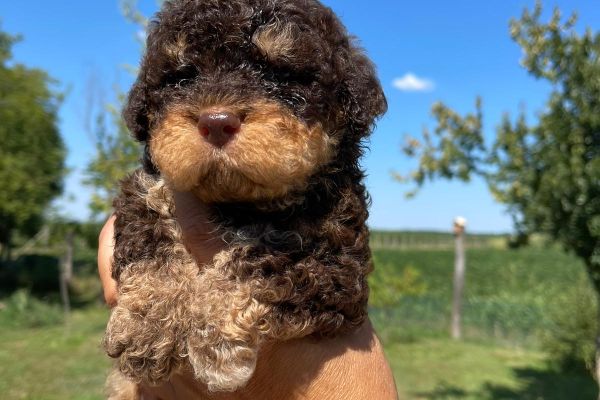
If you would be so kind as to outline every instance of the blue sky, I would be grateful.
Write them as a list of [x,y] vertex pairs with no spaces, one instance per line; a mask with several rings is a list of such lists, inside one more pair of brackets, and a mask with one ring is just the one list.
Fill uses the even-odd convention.
[[[440,100],[461,112],[472,111],[476,95],[483,96],[486,133],[490,141],[504,111],[515,115],[524,104],[532,119],[542,107],[550,88],[542,82],[534,81],[519,65],[521,50],[508,37],[509,18],[519,16],[524,7],[533,7],[534,0],[483,1],[479,0],[433,1],[372,0],[368,1],[328,0],[323,1],[337,12],[350,31],[358,37],[377,66],[389,103],[389,112],[379,123],[371,141],[370,150],[363,163],[369,175],[367,183],[373,199],[369,224],[374,228],[448,230],[454,216],[463,215],[468,219],[470,230],[481,232],[507,232],[512,225],[502,206],[495,203],[482,182],[476,181],[469,184],[438,182],[428,185],[413,200],[405,200],[404,193],[411,188],[392,181],[391,171],[407,172],[415,165],[401,153],[400,148],[405,133],[420,134],[423,127],[431,123],[430,108],[434,102]],[[112,101],[116,86],[126,91],[133,79],[122,65],[138,65],[140,47],[136,41],[137,27],[125,21],[120,12],[117,0],[28,0],[10,1],[0,1],[0,19],[3,30],[24,35],[24,40],[13,49],[16,62],[45,69],[60,82],[58,87],[68,93],[60,113],[60,128],[69,150],[68,164],[72,171],[67,181],[67,198],[59,203],[63,214],[85,219],[90,190],[81,185],[81,172],[94,153],[93,139],[86,128],[90,93],[96,104]],[[556,5],[566,13],[577,9],[580,16],[579,26],[589,26],[596,30],[600,25],[600,9],[597,0],[555,0],[544,2],[547,13]],[[147,15],[157,10],[154,0],[140,0],[140,6]]]

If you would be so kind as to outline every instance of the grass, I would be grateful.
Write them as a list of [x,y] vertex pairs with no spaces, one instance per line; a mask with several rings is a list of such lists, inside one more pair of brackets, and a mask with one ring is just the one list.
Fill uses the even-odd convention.
[[448,339],[426,339],[411,343],[388,343],[385,347],[388,358],[391,363],[401,398],[412,400],[448,400],[452,399],[475,400],[518,400],[542,400],[593,399],[596,393],[595,384],[591,377],[582,375],[567,375],[556,372],[548,368],[544,354],[537,352],[482,343],[456,342]]
[[[590,377],[581,375],[566,375],[554,372],[547,366],[545,354],[535,351],[498,345],[488,342],[456,342],[444,337],[409,340],[384,341],[385,351],[391,363],[401,398],[409,400],[442,399],[485,400],[489,399],[552,400],[593,398],[596,386]],[[110,364],[99,345],[108,314],[106,310],[93,308],[75,311],[68,325],[60,325],[44,328],[0,329],[0,392],[5,400],[27,399],[44,400],[62,399],[85,400],[102,399],[102,387]],[[386,327],[377,326],[384,332]]]
[[[579,290],[592,296],[583,267],[576,259],[553,248],[534,247],[511,251],[492,246],[488,248],[476,248],[468,250],[465,319],[466,340],[459,342],[450,340],[447,335],[449,307],[451,295],[453,252],[448,249],[379,249],[374,252],[377,284],[391,287],[384,298],[370,312],[392,366],[401,397],[408,400],[439,399],[486,400],[550,400],[595,398],[595,384],[588,374],[562,374],[549,366],[548,357],[538,346],[538,333],[548,327],[547,317],[551,308],[557,306],[570,290]],[[46,307],[14,297],[0,301],[0,398],[9,400],[24,399],[102,399],[102,388],[110,363],[99,345],[108,316],[107,310],[93,306],[77,310],[65,324],[55,318],[17,319],[14,313],[24,309],[28,313],[49,313],[57,307]],[[371,293],[374,299],[383,296],[379,288]]]
[[105,309],[93,308],[75,312],[67,324],[36,328],[17,328],[7,329],[5,325],[0,326],[0,398],[8,400],[24,399],[39,400],[54,400],[75,399],[82,400],[103,399],[102,392],[103,385],[110,363],[100,347],[101,340],[109,313]]

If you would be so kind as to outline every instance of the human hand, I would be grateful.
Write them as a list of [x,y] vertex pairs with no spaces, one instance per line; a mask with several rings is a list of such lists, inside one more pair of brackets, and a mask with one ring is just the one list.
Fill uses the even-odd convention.
[[114,223],[116,218],[113,214],[105,223],[100,233],[99,238],[97,262],[98,264],[98,271],[102,285],[105,301],[108,306],[112,308],[117,304],[117,283],[112,277],[112,260],[114,249]]

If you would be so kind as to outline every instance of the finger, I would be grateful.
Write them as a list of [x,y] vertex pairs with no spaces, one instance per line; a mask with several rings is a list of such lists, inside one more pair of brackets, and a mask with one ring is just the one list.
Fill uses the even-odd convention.
[[112,258],[114,250],[114,223],[116,218],[113,214],[107,221],[101,231],[99,236],[98,255],[98,270],[103,289],[105,300],[108,306],[113,307],[117,304],[117,283],[112,277]]

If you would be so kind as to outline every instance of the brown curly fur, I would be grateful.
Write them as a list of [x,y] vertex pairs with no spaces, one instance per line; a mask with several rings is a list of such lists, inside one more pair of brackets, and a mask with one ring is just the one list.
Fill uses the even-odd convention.
[[[368,296],[366,277],[372,268],[366,223],[368,200],[359,163],[364,140],[371,131],[375,119],[386,110],[385,99],[371,63],[349,37],[331,10],[314,0],[168,0],[150,28],[147,51],[124,114],[131,132],[146,144],[145,171],[138,171],[122,183],[122,194],[115,200],[116,234],[113,275],[118,282],[119,304],[113,311],[104,340],[108,355],[118,359],[119,370],[134,381],[156,384],[168,379],[174,372],[191,367],[198,378],[212,390],[234,390],[244,385],[254,372],[258,350],[265,341],[331,336],[352,330],[364,323]],[[228,246],[208,265],[198,266],[183,246],[175,212],[171,188],[191,191],[211,206],[213,219]],[[199,138],[196,125],[198,113],[213,108],[235,112],[243,118],[243,128],[231,144],[217,152]]]

